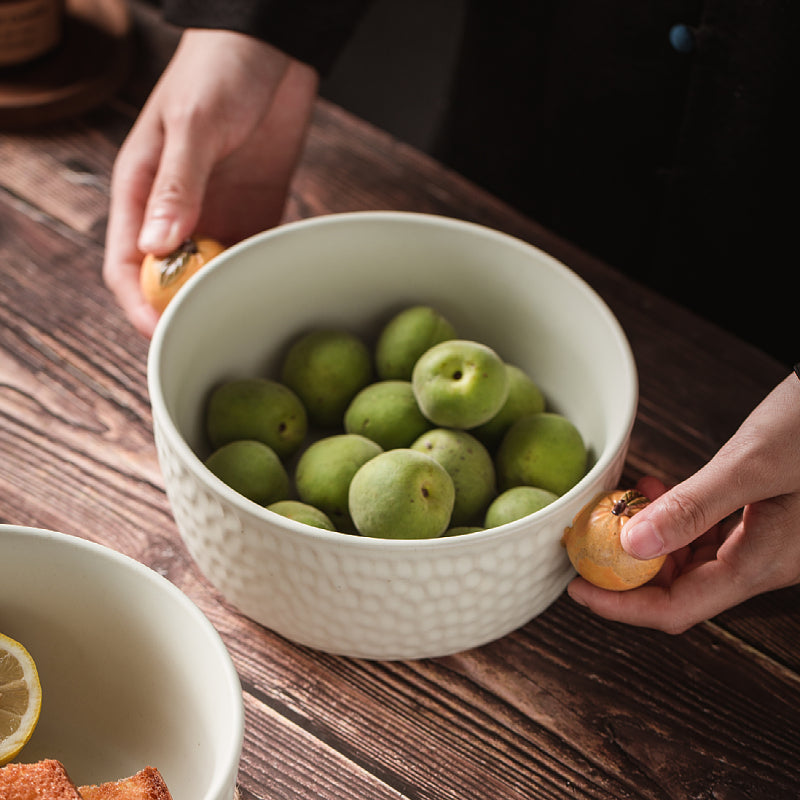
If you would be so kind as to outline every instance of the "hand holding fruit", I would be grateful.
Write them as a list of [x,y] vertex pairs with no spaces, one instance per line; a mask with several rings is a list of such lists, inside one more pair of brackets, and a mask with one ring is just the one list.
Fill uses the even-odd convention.
[[103,271],[104,280],[137,330],[151,336],[159,314],[144,298],[139,283],[139,270],[144,253],[165,258],[197,229],[228,245],[280,222],[288,186],[301,149],[317,89],[317,73],[265,43],[245,35],[223,30],[190,30],[184,33],[175,55],[151,95],[118,155],[114,168]]
[[670,491],[654,477],[641,480],[637,488],[653,501],[621,530],[622,548],[640,558],[668,555],[659,575],[647,585],[625,592],[609,592],[578,578],[569,585],[571,597],[605,618],[677,633],[763,592],[800,583],[800,381],[791,374],[769,394],[707,465]]

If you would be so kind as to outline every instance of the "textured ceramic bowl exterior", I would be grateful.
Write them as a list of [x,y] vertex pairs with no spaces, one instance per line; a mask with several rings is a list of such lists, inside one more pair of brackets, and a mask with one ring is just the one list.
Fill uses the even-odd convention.
[[[168,497],[181,535],[201,569],[227,599],[250,618],[297,642],[338,654],[379,659],[434,657],[490,642],[525,623],[556,599],[574,574],[559,541],[578,510],[598,492],[616,487],[623,466],[637,405],[637,377],[629,345],[617,321],[596,293],[567,268],[527,243],[477,225],[435,216],[390,212],[365,212],[320,217],[279,227],[234,246],[186,285],[162,316],[151,345],[148,373],[156,443]],[[287,343],[301,331],[315,327],[344,327],[371,338],[391,313],[416,302],[437,306],[455,325],[460,337],[481,340],[529,373],[542,387],[551,408],[568,416],[582,432],[594,464],[579,485],[539,513],[492,530],[452,538],[418,541],[380,540],[323,531],[278,516],[232,492],[203,466],[202,412],[207,391],[218,381],[242,375],[275,375]]]
[[166,579],[130,558],[80,538],[38,529],[0,525],[0,631],[23,643],[36,661],[43,692],[42,710],[35,732],[16,760],[25,763],[52,757],[60,760],[78,785],[121,779],[149,765],[159,768],[175,800],[233,800],[243,734],[243,704],[240,682],[224,644],[209,621],[188,598]]

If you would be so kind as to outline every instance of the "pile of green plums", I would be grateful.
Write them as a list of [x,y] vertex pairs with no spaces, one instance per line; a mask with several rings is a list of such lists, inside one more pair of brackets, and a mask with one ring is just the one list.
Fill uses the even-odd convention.
[[205,408],[205,428],[210,452],[205,465],[235,491],[281,515],[317,527],[378,538],[419,539],[453,535],[499,526],[541,509],[574,486],[585,475],[588,451],[576,426],[564,416],[547,409],[544,396],[532,378],[481,342],[459,338],[454,327],[438,310],[426,305],[413,305],[395,314],[384,324],[374,344],[345,329],[321,329],[299,334],[285,349],[277,377],[249,377],[225,380],[210,391]]

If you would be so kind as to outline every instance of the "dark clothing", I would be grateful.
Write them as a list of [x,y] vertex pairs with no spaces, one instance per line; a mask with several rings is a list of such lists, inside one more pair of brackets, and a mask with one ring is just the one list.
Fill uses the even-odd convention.
[[328,71],[358,23],[371,0],[163,0],[164,15],[167,20],[183,27],[217,28],[249,34],[266,41],[297,59],[312,65],[323,75]]
[[[468,2],[460,61],[449,109],[435,153],[440,159],[540,222],[624,272],[738,334],[788,364],[797,360],[800,343],[794,297],[798,269],[793,240],[798,130],[793,106],[800,73],[795,45],[800,34],[800,3],[792,0],[620,0],[475,0]],[[210,24],[249,32],[326,71],[355,25],[366,0],[294,0],[290,2],[167,0],[167,16],[182,24]]]
[[[800,78],[796,43],[800,32],[800,3],[723,0],[629,0],[529,2],[473,2],[467,19],[464,54],[439,154],[446,161],[542,223],[629,274],[767,350],[788,365],[800,354],[800,321],[793,290],[798,284],[795,231],[798,127],[794,105]],[[670,45],[669,30],[681,22],[689,27],[691,52],[678,52]]]

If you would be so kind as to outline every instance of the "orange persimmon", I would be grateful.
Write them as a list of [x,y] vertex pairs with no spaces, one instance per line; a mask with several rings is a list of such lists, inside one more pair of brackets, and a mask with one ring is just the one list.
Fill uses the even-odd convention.
[[590,582],[602,588],[618,591],[634,588],[645,583],[655,576],[665,561],[666,555],[647,560],[640,560],[628,554],[621,546],[620,533],[623,526],[630,518],[650,502],[645,496],[634,490],[618,490],[597,496],[578,513],[571,526],[565,529],[562,540],[571,563],[580,575]]
[[194,235],[182,243],[175,251],[164,257],[158,257],[148,253],[143,259],[140,272],[140,287],[145,298],[158,312],[162,312],[180,287],[194,274],[225,249],[218,241],[208,237]]

